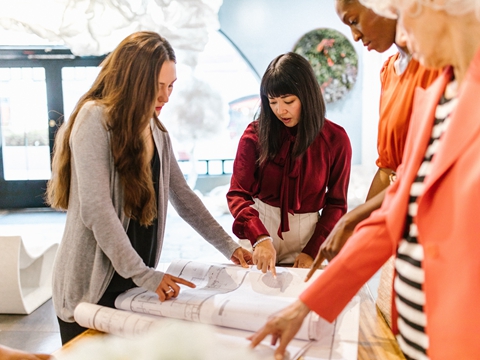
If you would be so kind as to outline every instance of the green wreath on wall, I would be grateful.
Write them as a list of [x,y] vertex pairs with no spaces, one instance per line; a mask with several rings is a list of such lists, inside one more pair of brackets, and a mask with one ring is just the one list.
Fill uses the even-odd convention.
[[358,61],[358,57],[354,48],[348,39],[343,34],[333,29],[321,28],[309,32],[302,36],[294,47],[293,51],[305,57],[311,64],[321,88],[326,103],[332,103],[342,98],[354,86],[357,77]]

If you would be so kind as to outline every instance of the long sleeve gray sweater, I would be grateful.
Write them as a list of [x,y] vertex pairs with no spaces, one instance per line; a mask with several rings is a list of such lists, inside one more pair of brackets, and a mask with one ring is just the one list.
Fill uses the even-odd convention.
[[[53,302],[57,316],[65,322],[74,322],[73,314],[76,305],[81,302],[97,303],[102,296],[113,276],[115,269],[123,278],[132,278],[135,284],[151,291],[155,291],[163,278],[163,273],[147,266],[133,248],[126,232],[130,220],[124,213],[123,192],[118,173],[115,169],[110,143],[110,136],[105,124],[105,113],[103,107],[93,102],[88,102],[80,110],[70,136],[71,156],[71,189],[64,233],[55,260],[53,279]],[[156,265],[159,261],[163,242],[168,203],[169,199],[179,215],[203,237],[229,259],[239,246],[223,229],[210,214],[201,201],[187,184],[174,156],[169,135],[156,127],[152,124],[153,137],[160,157],[160,165],[158,207],[158,244],[156,258]]]

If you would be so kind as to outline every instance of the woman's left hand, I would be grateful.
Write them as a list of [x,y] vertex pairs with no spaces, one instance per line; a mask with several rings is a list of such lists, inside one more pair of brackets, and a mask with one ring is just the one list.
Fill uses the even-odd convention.
[[237,265],[241,265],[242,267],[247,268],[248,266],[253,264],[252,255],[249,251],[241,247],[240,247],[235,250],[233,254],[232,253],[231,261]]
[[172,297],[176,298],[178,295],[181,289],[178,284],[182,284],[187,286],[191,288],[195,288],[196,286],[195,284],[182,278],[176,277],[172,275],[168,274],[164,274],[161,282],[155,292],[156,292],[161,302],[171,299]]
[[313,258],[309,255],[305,253],[300,253],[296,258],[294,263],[293,266],[295,268],[310,268],[313,262]]

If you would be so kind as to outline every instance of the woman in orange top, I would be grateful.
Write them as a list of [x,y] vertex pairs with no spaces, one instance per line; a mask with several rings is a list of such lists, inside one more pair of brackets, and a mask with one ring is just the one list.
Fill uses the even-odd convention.
[[[426,88],[434,81],[439,74],[439,70],[427,69],[412,57],[405,46],[400,46],[395,43],[396,30],[396,20],[379,16],[370,9],[364,6],[357,0],[336,0],[336,10],[341,20],[350,28],[355,41],[362,41],[367,48],[382,53],[388,50],[394,43],[399,51],[385,62],[380,74],[381,84],[380,113],[379,119],[377,147],[379,156],[376,162],[378,169],[371,184],[367,197],[367,202],[359,206],[345,215],[340,219],[319,250],[319,255],[330,260],[337,254],[351,235],[356,225],[370,215],[372,211],[380,207],[384,197],[384,192],[401,161],[411,114],[414,92],[417,87]],[[317,259],[315,266],[320,266]]]

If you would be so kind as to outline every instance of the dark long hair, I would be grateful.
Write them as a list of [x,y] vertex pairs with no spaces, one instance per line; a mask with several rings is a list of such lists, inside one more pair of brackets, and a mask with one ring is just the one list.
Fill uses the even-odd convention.
[[157,214],[155,193],[151,179],[151,166],[145,155],[146,149],[141,132],[147,127],[152,117],[161,131],[166,131],[154,111],[155,102],[158,91],[158,78],[163,62],[176,60],[174,52],[168,41],[155,32],[141,31],[132,34],[123,40],[106,58],[102,63],[100,72],[90,89],[81,97],[68,121],[61,126],[56,137],[52,167],[52,177],[47,186],[46,200],[53,208],[68,209],[71,177],[71,150],[69,144],[72,129],[79,111],[86,102],[93,100],[105,106],[107,117],[107,126],[111,134],[111,149],[116,169],[119,174],[124,193],[124,211],[128,216],[138,220],[143,225],[151,224]]
[[325,105],[321,91],[312,68],[308,61],[302,56],[291,51],[275,58],[269,65],[262,79],[260,88],[261,106],[258,118],[258,130],[260,153],[258,163],[262,164],[276,155],[281,147],[281,133],[284,126],[270,108],[268,97],[279,97],[283,95],[294,95],[298,97],[301,103],[301,116],[298,125],[296,140],[292,152],[293,159],[301,156],[313,142],[323,127],[325,116]]

